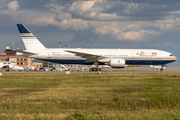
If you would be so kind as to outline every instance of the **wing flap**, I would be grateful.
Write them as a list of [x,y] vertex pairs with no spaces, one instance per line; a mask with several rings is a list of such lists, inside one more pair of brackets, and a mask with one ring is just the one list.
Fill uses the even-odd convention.
[[101,56],[100,55],[96,55],[88,53],[76,51],[66,50],[66,52],[72,53],[76,55],[76,56],[80,56],[80,57],[85,58],[89,61],[92,62],[98,61],[103,59],[107,59],[107,57]]

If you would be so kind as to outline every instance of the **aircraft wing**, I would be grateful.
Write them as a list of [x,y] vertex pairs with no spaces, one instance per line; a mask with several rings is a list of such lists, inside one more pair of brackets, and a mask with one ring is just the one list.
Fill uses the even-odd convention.
[[79,57],[85,58],[90,62],[94,62],[104,60],[109,61],[109,58],[107,57],[102,56],[98,55],[91,54],[77,51],[66,50],[66,52],[72,53],[76,55],[77,56],[81,56]]
[[11,49],[9,50],[13,51],[24,54],[31,55],[37,55],[37,53],[29,51],[22,50],[18,49]]

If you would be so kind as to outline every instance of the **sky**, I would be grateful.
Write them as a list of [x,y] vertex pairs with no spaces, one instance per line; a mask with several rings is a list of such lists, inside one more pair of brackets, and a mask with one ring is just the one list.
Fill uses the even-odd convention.
[[[17,28],[15,24],[25,24],[36,37],[48,48],[55,48],[59,46],[60,41],[63,48],[69,42],[71,42],[71,48],[73,43],[81,48],[110,48],[115,49],[119,48],[126,49],[157,49],[167,51],[173,53],[178,58],[180,58],[179,50],[180,42],[180,0],[90,0],[92,1],[84,0],[0,0],[0,52],[4,52],[6,46],[12,47],[12,40],[15,48],[25,49]],[[180,67],[180,63],[178,59],[176,62],[169,64],[169,66]]]

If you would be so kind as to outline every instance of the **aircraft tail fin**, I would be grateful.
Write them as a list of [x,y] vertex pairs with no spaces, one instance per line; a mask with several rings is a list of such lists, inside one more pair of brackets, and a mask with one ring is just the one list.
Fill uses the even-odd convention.
[[24,24],[17,24],[18,29],[20,33],[22,40],[25,46],[26,50],[33,50],[42,49],[46,49],[44,45],[32,34]]

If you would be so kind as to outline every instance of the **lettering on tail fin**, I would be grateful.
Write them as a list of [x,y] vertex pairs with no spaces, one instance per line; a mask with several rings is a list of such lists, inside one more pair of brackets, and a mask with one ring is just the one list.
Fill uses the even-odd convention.
[[23,24],[17,24],[18,29],[20,33],[22,40],[25,46],[26,50],[35,50],[42,49],[46,49],[42,43],[29,31],[31,30],[27,30],[29,29]]

